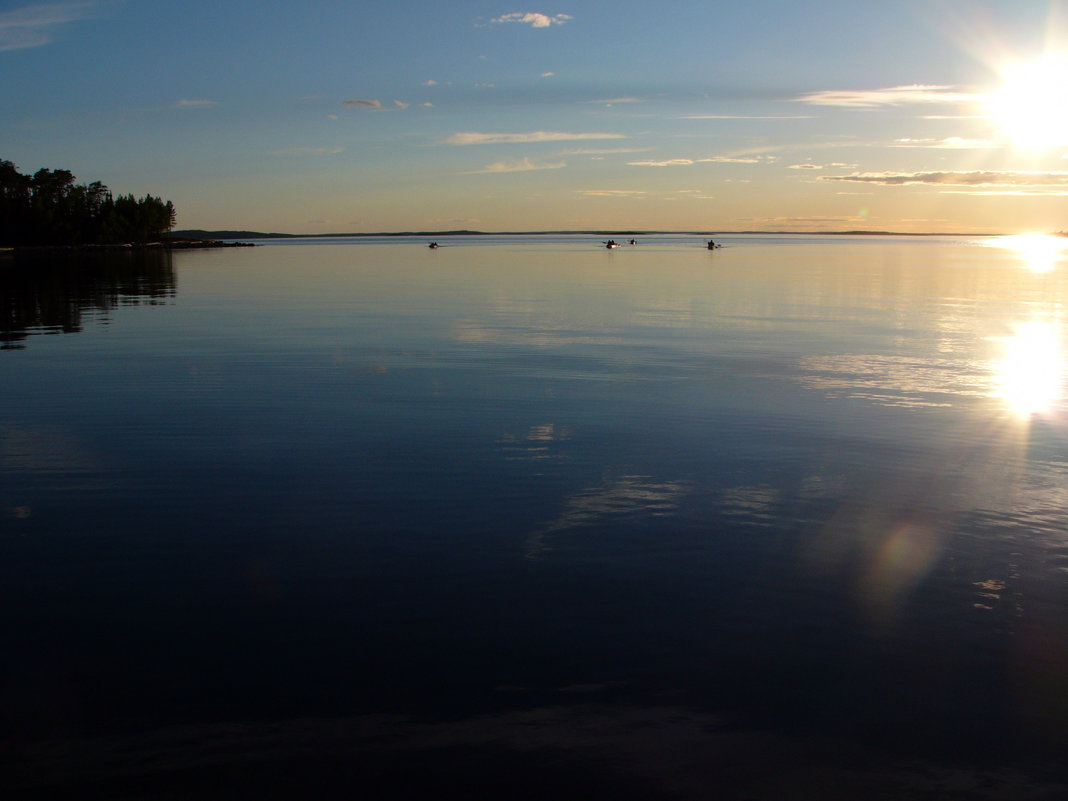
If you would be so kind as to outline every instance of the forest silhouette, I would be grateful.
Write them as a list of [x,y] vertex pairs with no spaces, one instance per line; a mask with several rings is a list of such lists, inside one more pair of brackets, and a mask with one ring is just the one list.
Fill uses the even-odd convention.
[[114,196],[108,187],[97,180],[87,185],[77,183],[69,170],[41,168],[32,175],[21,174],[12,162],[0,159],[0,246],[77,246],[156,242],[167,238],[175,223],[176,213],[172,203],[147,194],[139,199],[131,194]]

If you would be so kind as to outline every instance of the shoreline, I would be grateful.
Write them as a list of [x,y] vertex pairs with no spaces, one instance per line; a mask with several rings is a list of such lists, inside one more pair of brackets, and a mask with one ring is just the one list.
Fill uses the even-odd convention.
[[162,242],[71,245],[35,245],[0,247],[0,254],[20,254],[70,252],[99,252],[159,250],[179,250],[247,247],[256,247],[254,242],[227,242],[217,239],[206,239],[204,240],[178,240]]

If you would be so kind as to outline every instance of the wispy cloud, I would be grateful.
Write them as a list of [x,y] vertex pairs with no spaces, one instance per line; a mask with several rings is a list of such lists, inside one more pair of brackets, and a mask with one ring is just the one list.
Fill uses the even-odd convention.
[[800,163],[798,164],[789,165],[788,169],[801,170],[820,170],[824,168],[823,165],[816,164],[812,163]]
[[175,104],[176,107],[189,109],[190,108],[204,108],[217,105],[217,102],[209,99],[180,99]]
[[679,189],[674,192],[675,195],[681,195],[688,200],[714,200],[715,196],[707,193],[706,190],[694,189]]
[[396,99],[393,101],[395,106],[401,109],[409,108],[410,103]]
[[760,230],[831,230],[837,226],[868,222],[867,218],[860,216],[771,216],[767,217],[743,217],[737,218],[737,222],[744,225],[753,226]]
[[0,13],[0,51],[42,46],[53,41],[55,29],[61,25],[90,17],[96,12],[100,5],[96,2],[72,2],[39,4]]
[[[776,160],[770,156],[715,156],[695,159],[685,158],[677,158],[662,160],[642,160],[628,162],[628,166],[655,167],[690,166],[695,164],[712,163],[745,164],[767,163]],[[617,152],[636,152],[632,151],[621,150]]]
[[583,133],[560,132],[554,131],[533,131],[518,133],[501,133],[459,132],[446,138],[442,143],[453,145],[468,145],[514,143],[530,143],[590,140],[625,139],[624,135],[620,134],[599,132]]
[[596,99],[596,100],[586,101],[592,104],[606,105],[610,106],[616,104],[636,104],[646,102],[643,98],[632,96],[620,96],[620,97]]
[[517,159],[519,160],[503,161],[491,164],[480,170],[474,171],[470,174],[481,174],[504,173],[559,169],[566,167],[566,162],[550,162],[537,163],[528,158]]
[[923,104],[940,103],[944,104],[974,102],[981,100],[981,95],[957,91],[953,86],[916,84],[871,90],[826,90],[795,97],[796,101],[816,105],[862,108],[872,108],[913,104]]
[[715,157],[705,158],[699,159],[700,162],[719,163],[732,163],[747,164],[760,163],[761,159],[754,157],[741,157],[717,156]]
[[551,71],[547,71],[542,73],[541,73],[540,77],[546,78],[555,76],[555,73]]
[[364,108],[379,109],[383,106],[379,100],[357,99],[352,99],[344,101],[343,105],[347,107],[358,108]]
[[905,185],[918,184],[948,186],[981,187],[1013,187],[1017,188],[1032,187],[1068,187],[1068,172],[988,171],[944,171],[932,172],[899,173],[895,172],[865,173],[837,176],[820,176],[819,180],[826,181],[852,182],[883,185]]
[[695,163],[692,159],[680,158],[657,161],[649,160],[628,162],[628,166],[666,167],[673,166],[688,166]]
[[551,16],[539,13],[525,12],[514,12],[505,14],[491,20],[492,23],[515,23],[528,24],[535,28],[548,28],[554,25],[560,25],[574,18],[567,14],[558,14]]
[[966,150],[987,149],[999,147],[998,143],[987,140],[979,140],[965,139],[961,137],[950,137],[942,139],[928,138],[902,138],[893,141],[891,147],[904,148],[956,149]]
[[428,79],[422,83],[422,85],[428,87],[437,85],[437,81],[433,79]]
[[593,189],[589,190],[578,190],[579,194],[589,197],[605,197],[628,198],[640,198],[648,193],[644,190],[610,190]]
[[813,115],[738,115],[716,114],[702,114],[698,115],[688,115],[680,116],[679,119],[702,120],[787,120],[812,119]]

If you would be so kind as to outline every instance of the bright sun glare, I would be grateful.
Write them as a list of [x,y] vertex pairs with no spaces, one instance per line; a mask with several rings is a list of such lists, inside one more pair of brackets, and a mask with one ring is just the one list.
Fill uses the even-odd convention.
[[1051,272],[1068,254],[1068,238],[1061,236],[1033,233],[999,237],[990,243],[997,247],[1003,247],[1017,252],[1027,268],[1037,273]]
[[990,99],[990,107],[1003,132],[1019,149],[1040,150],[1068,143],[1068,103],[1064,102],[1068,94],[1068,60],[1063,56],[1050,55],[1039,61],[1015,64],[1005,69],[1003,86]]
[[1020,326],[1014,337],[1007,342],[1006,355],[1000,371],[1001,395],[1012,409],[1020,415],[1028,416],[1045,412],[1061,398],[1063,363],[1059,348],[1056,327],[1046,322],[1035,321]]

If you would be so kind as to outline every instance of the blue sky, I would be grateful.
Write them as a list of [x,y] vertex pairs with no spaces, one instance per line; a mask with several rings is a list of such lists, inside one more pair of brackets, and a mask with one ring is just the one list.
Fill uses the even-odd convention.
[[81,181],[101,180],[117,192],[160,195],[177,205],[180,227],[236,228],[304,233],[472,228],[482,230],[588,229],[747,230],[1047,231],[1068,229],[1068,113],[1068,1],[764,2],[481,2],[263,2],[87,0],[44,4],[0,2],[0,155],[26,173],[44,167],[71,169]]

